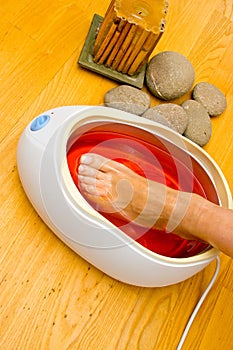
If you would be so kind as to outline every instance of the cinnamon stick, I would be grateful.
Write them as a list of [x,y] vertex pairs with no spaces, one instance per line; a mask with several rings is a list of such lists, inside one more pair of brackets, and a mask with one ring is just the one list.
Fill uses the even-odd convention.
[[105,64],[106,67],[112,67],[112,65],[113,61],[117,54],[125,38],[128,33],[131,26],[132,25],[128,22],[124,21],[124,26],[121,32],[117,42],[116,43],[113,48]]
[[151,32],[146,31],[142,29],[141,35],[140,35],[138,39],[135,43],[134,48],[133,46],[132,51],[122,70],[123,73],[127,73],[133,62],[140,51],[143,45],[150,33]]
[[95,56],[105,38],[111,27],[112,23],[116,17],[116,14],[114,8],[115,0],[112,0],[110,5],[107,10],[104,18],[97,35],[94,45],[92,53],[93,56]]
[[146,39],[143,45],[137,53],[137,54],[134,58],[134,60],[127,72],[130,75],[132,75],[138,72],[144,65],[152,51],[158,39],[158,36],[160,36],[160,34],[158,35],[151,32],[149,32],[149,34]]
[[95,55],[93,60],[95,61],[93,62],[99,62],[99,60],[102,55],[106,49],[109,43],[109,42],[113,36],[116,30],[118,24],[112,23],[110,28],[105,38],[101,44],[101,45]]
[[[138,39],[138,38],[141,34],[143,29],[141,27],[134,25],[133,25],[135,29],[134,34],[130,39],[130,45],[128,45],[127,49],[117,67],[117,70],[121,72],[122,72],[123,69],[125,64],[131,53],[132,52],[135,45]],[[126,39],[127,41],[128,37],[128,35]]]
[[136,27],[135,25],[131,24],[128,33],[117,54],[112,63],[111,68],[115,70],[118,67],[119,63],[127,50],[129,46],[130,45],[135,33],[137,28]]
[[102,54],[102,55],[98,61],[98,64],[103,64],[108,57],[114,46],[117,42],[120,35],[120,33],[117,29],[116,27],[116,31],[115,31],[113,36],[106,47]]
[[[149,57],[151,54],[158,41],[159,41],[163,33],[162,32],[157,35],[156,36],[153,43],[144,58],[143,60],[142,58],[141,64],[140,62],[138,66],[135,70],[136,72],[140,72],[142,68],[148,61]],[[136,73],[134,73],[130,72],[130,76],[132,73],[132,75]],[[131,70],[134,71],[134,70],[135,69]]]

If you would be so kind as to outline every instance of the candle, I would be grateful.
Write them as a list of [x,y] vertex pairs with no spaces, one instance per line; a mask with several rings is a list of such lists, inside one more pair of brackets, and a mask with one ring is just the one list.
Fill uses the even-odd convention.
[[167,12],[168,4],[166,0],[112,0],[107,10],[102,23],[97,35],[92,53],[94,62],[98,64],[102,64],[109,68],[131,76],[140,72],[147,61],[150,55],[164,31],[165,25],[165,19]]

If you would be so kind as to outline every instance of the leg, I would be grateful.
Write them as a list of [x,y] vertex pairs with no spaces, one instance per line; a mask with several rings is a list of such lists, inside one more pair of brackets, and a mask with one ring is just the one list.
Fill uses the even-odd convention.
[[222,208],[195,194],[176,191],[156,182],[148,180],[138,175],[128,168],[123,165],[95,154],[86,154],[81,157],[81,164],[79,167],[79,180],[81,191],[84,196],[97,210],[118,213],[126,218],[146,227],[154,227],[158,229],[168,229],[186,239],[198,239],[209,243],[233,258],[233,210]]

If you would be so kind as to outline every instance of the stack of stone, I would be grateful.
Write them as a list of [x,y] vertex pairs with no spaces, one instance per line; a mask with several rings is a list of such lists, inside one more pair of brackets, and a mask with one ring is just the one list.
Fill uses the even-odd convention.
[[197,83],[194,87],[192,93],[192,99],[186,100],[180,105],[169,102],[171,101],[182,96],[192,89],[195,78],[195,71],[190,61],[180,53],[171,51],[166,51],[158,54],[151,59],[146,70],[146,83],[149,90],[157,99],[168,101],[168,102],[159,104],[151,108],[150,96],[146,93],[133,87],[126,85],[119,86],[107,92],[104,98],[105,105],[111,107],[123,110],[131,113],[136,114],[162,124],[182,134],[200,146],[204,146],[210,139],[212,131],[211,117],[217,116],[223,113],[227,105],[226,99],[222,92],[213,84],[206,82]]

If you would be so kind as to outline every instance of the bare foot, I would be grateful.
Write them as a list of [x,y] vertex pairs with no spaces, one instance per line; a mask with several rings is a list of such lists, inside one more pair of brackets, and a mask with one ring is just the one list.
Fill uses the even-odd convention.
[[166,187],[165,185],[151,181],[137,174],[127,167],[117,162],[105,158],[99,155],[88,153],[81,157],[80,165],[78,171],[79,186],[82,194],[92,205],[98,211],[120,215],[129,220],[149,228],[156,226],[157,229],[165,229],[175,200],[176,200],[175,191]]
[[89,153],[82,156],[78,171],[79,185],[82,194],[98,211],[110,213],[122,216],[127,219],[145,227],[157,229],[175,233],[186,239],[199,240],[207,242],[219,249],[229,256],[233,257],[233,210],[222,208],[217,205],[212,203],[200,196],[196,194],[177,191],[159,183],[147,179],[137,174],[127,167],[117,162],[105,158],[99,155]]

